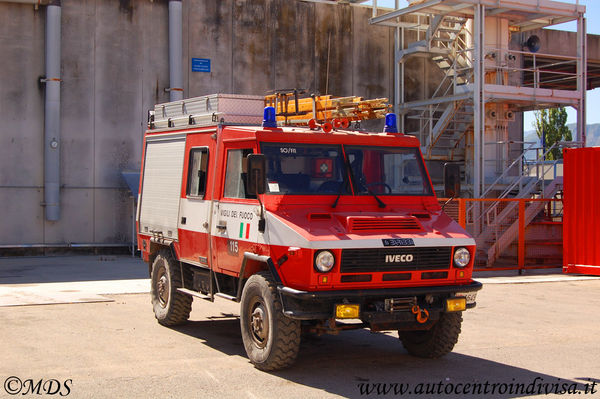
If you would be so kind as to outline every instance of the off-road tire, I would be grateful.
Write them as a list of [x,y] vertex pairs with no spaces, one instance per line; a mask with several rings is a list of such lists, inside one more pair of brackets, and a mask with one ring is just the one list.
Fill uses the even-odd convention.
[[452,313],[442,313],[440,318],[430,330],[422,331],[398,331],[399,337],[403,345],[410,354],[417,357],[426,358],[438,358],[450,353],[458,340],[461,330],[462,316],[462,312],[454,312]]
[[277,292],[276,285],[270,273],[264,271],[253,275],[249,278],[244,287],[241,298],[240,318],[241,334],[247,355],[256,368],[266,371],[276,370],[285,368],[294,363],[299,350],[301,338],[301,321],[289,318],[283,314],[281,301]]
[[168,249],[165,249],[160,251],[152,263],[151,282],[151,299],[155,316],[159,323],[166,326],[171,326],[181,324],[188,320],[191,311],[192,297],[176,290],[182,286],[181,270],[179,264]]

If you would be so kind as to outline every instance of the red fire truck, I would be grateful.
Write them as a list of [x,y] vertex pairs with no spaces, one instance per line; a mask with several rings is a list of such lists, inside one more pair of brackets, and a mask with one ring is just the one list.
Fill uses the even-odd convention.
[[250,361],[261,370],[273,370],[292,365],[298,353],[302,333],[335,333],[346,329],[397,330],[402,343],[412,355],[433,358],[447,354],[454,347],[460,332],[463,311],[475,306],[476,293],[482,285],[471,279],[476,242],[440,208],[416,138],[396,132],[394,115],[387,116],[385,133],[371,133],[343,128],[326,133],[314,123],[309,127],[278,126],[273,107],[264,108],[264,97],[220,94],[157,105],[149,115],[149,127],[145,135],[137,218],[138,246],[149,266],[153,310],[159,323],[173,326],[189,319],[193,297],[214,301],[216,296],[240,303],[241,336]]

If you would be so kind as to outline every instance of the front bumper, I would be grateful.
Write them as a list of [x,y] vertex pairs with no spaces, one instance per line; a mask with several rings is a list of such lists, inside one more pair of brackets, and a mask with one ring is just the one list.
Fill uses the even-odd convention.
[[[395,299],[410,299],[417,305],[428,310],[431,315],[431,320],[435,320],[445,309],[445,300],[454,296],[458,293],[463,294],[474,293],[482,289],[482,284],[474,280],[468,285],[410,287],[360,290],[324,291],[302,291],[283,286],[277,286],[282,301],[285,315],[293,319],[306,320],[323,320],[335,317],[335,304],[360,304],[360,317],[363,322],[380,324],[411,321],[414,315],[409,312],[399,311],[391,311],[386,308],[386,300]],[[476,304],[474,299],[467,301],[467,308],[473,308]]]

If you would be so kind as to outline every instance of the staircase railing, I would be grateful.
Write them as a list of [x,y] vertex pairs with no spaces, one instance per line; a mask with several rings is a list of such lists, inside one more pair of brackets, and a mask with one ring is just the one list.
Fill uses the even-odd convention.
[[[466,217],[474,227],[474,232],[478,243],[482,243],[496,235],[496,239],[500,238],[497,227],[503,224],[510,218],[514,218],[517,209],[515,203],[501,208],[502,201],[518,188],[515,198],[525,198],[530,196],[536,188],[541,190],[542,196],[555,193],[546,193],[545,180],[550,169],[546,170],[549,165],[545,160],[552,149],[579,146],[580,142],[558,142],[546,149],[537,149],[538,155],[535,161],[530,163],[525,163],[525,156],[527,152],[533,150],[534,143],[528,143],[529,145],[517,159],[484,191],[482,198],[494,191],[501,185],[517,165],[519,173],[500,195],[494,197],[492,204],[483,211],[476,201],[466,208]],[[562,160],[555,160],[550,166],[555,167]],[[542,170],[540,174],[540,166],[542,166]],[[523,183],[528,180],[527,184]]]
[[[448,96],[452,91],[456,92],[458,82],[462,77],[462,82],[467,83],[471,80],[473,73],[468,54],[472,49],[468,49],[466,41],[461,38],[461,31],[470,34],[466,28],[466,19],[452,22],[454,31],[447,33],[448,38],[441,38],[440,28],[444,28],[445,16],[438,15],[432,19],[426,35],[428,47],[432,48],[432,43],[437,41],[438,47],[450,50],[450,54],[446,56],[439,55],[449,67],[444,71],[444,76],[430,98]],[[463,106],[464,102],[443,103],[446,108],[442,109],[442,103],[440,102],[421,112],[419,119],[421,120],[421,132],[428,132],[427,139],[421,141],[426,143],[427,155],[431,157],[431,151],[455,116],[457,111]],[[450,112],[449,118],[444,118],[444,112]],[[442,115],[437,118],[433,117],[441,111]],[[465,130],[469,127],[464,125]]]
[[[546,204],[543,202],[532,202],[523,207],[525,208],[516,210],[515,203],[512,203],[514,210],[513,214],[520,213],[517,217],[505,224],[501,221],[497,221],[493,224],[495,236],[494,243],[490,246],[486,263],[487,267],[491,267],[500,256],[518,236],[519,232],[519,222],[523,223],[524,227],[528,225],[534,220],[535,216],[543,210]],[[553,198],[557,191],[562,190],[562,177],[556,177],[553,181],[543,192],[542,198]]]
[[[452,60],[452,63],[449,68],[444,72],[444,76],[430,98],[443,97],[449,95],[452,91],[456,91],[457,83],[457,79],[462,71],[468,71],[467,76],[463,76],[463,78],[466,82],[470,81],[472,74],[472,68],[457,68],[458,57]],[[420,125],[421,132],[429,132],[427,135],[428,140],[424,141],[427,147],[428,148],[435,144],[433,135],[434,127],[433,122],[439,122],[440,118],[433,117],[436,113],[443,112],[442,105],[449,106],[448,103],[439,102],[439,103],[429,106],[429,108],[421,112],[418,119],[425,122]],[[442,133],[443,129],[439,132]]]

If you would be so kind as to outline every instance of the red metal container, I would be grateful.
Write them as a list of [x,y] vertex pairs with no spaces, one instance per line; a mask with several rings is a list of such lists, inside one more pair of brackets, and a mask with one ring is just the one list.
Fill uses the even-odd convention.
[[568,273],[579,273],[600,275],[600,147],[592,148],[570,149],[564,149],[564,208],[563,231],[563,272]]

